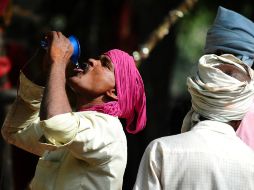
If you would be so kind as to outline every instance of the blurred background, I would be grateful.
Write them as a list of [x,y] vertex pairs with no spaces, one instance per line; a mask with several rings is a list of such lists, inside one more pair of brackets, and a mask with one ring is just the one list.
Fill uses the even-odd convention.
[[[109,49],[116,48],[121,49],[135,56],[137,64],[144,81],[147,99],[147,113],[148,119],[146,128],[137,135],[127,134],[128,146],[128,162],[124,178],[123,190],[130,190],[134,184],[140,160],[145,149],[149,142],[156,138],[179,133],[183,118],[190,108],[191,104],[190,99],[186,86],[186,77],[196,72],[196,64],[203,51],[206,33],[209,27],[213,22],[219,5],[240,13],[252,20],[254,19],[254,1],[250,0],[212,0],[188,0],[184,1],[176,0],[76,0],[69,1],[55,0],[0,0],[0,118],[1,126],[8,108],[15,97],[19,72],[21,68],[35,52],[44,33],[51,30],[62,31],[66,36],[74,35],[78,38],[81,45],[81,53],[80,62],[90,57],[95,57]],[[0,163],[1,169],[0,190],[25,190],[33,175],[38,158],[13,146],[5,144],[0,135]]]

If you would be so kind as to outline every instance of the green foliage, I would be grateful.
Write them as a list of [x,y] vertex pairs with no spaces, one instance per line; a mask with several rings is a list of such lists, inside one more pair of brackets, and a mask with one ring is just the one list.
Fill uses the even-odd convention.
[[176,96],[187,91],[186,84],[186,80],[187,76],[192,75],[196,69],[197,62],[199,58],[203,53],[203,50],[205,42],[206,34],[209,27],[212,23],[214,18],[214,13],[212,13],[208,10],[202,9],[204,8],[200,8],[190,14],[190,13],[180,20],[176,27],[176,31],[177,35],[176,44],[177,51],[175,67],[174,67],[172,83],[170,85],[169,92],[172,96]]

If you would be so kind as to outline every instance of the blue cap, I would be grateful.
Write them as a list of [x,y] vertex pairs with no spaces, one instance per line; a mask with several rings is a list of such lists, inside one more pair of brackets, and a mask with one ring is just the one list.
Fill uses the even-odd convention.
[[77,38],[75,36],[71,35],[68,39],[69,39],[72,45],[74,50],[73,49],[73,53],[70,59],[71,59],[72,62],[77,66],[78,66],[78,60],[80,56],[81,51],[79,42]]
[[208,31],[206,39],[206,45],[205,43],[204,53],[208,54],[209,53],[215,53],[218,49],[224,52],[233,54],[242,60],[246,64],[250,66],[253,64],[254,56],[254,23],[247,18],[233,11],[220,6],[217,11],[217,15],[212,26]]
[[[71,59],[71,60],[75,66],[79,67],[78,60],[80,56],[81,52],[81,50],[80,45],[78,40],[75,36],[71,35],[68,39],[69,39],[71,44],[72,44],[73,48],[73,53],[70,59]],[[41,47],[46,49],[48,47],[48,43],[46,39],[42,39],[40,43]]]

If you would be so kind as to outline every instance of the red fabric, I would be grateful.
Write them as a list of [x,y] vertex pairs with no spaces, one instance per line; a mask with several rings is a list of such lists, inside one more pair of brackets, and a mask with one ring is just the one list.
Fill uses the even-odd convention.
[[81,111],[90,110],[97,111],[121,118],[126,119],[126,129],[129,133],[136,134],[144,128],[146,124],[146,99],[143,81],[136,67],[135,62],[132,56],[123,51],[116,49],[109,51],[105,53],[111,60],[114,65],[116,88],[117,93],[118,101],[114,101],[106,103],[101,105],[97,105],[84,110],[78,110]]
[[2,85],[0,87],[0,92],[4,90],[11,89],[11,85],[9,81],[7,81]]
[[0,0],[0,16],[2,16],[9,2],[9,0]]
[[132,8],[131,3],[129,0],[125,0],[123,3],[121,8],[119,12],[120,12],[119,19],[118,17],[119,26],[117,36],[118,42],[117,40],[118,47],[123,48],[121,49],[130,50],[137,49],[137,39],[136,41],[137,35],[136,30],[135,30],[133,25],[133,21],[132,16],[133,18],[133,12]]
[[0,91],[4,90],[9,89],[11,88],[11,84],[9,80],[8,75],[11,69],[11,62],[8,57],[4,56],[0,57],[0,80],[5,80],[3,81],[2,81],[0,87]]
[[0,57],[0,77],[4,76],[5,75],[10,72],[11,66],[11,62],[9,58],[5,56],[1,56],[3,57]]

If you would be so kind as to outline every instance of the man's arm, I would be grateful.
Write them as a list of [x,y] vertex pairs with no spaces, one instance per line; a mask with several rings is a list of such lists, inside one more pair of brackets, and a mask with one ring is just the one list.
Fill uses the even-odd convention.
[[14,145],[25,150],[35,154],[40,155],[44,152],[45,148],[39,141],[39,140],[43,134],[42,130],[38,127],[39,119],[38,115],[43,89],[41,86],[36,85],[26,78],[22,72],[20,75],[20,83],[17,96],[14,102],[8,111],[8,112],[1,130],[3,138],[9,143]]
[[[9,111],[1,131],[4,139],[10,143],[35,154],[40,155],[47,149],[51,147],[40,142],[40,138],[44,135],[39,122],[39,112],[41,104],[42,94],[45,94],[44,103],[41,110],[44,114],[42,118],[45,119],[58,114],[63,113],[70,112],[71,110],[65,90],[65,69],[72,51],[68,52],[69,41],[66,42],[66,38],[62,35],[60,35],[60,39],[53,36],[52,41],[47,51],[41,48],[36,53],[23,68],[20,77],[20,84],[17,98]],[[46,88],[46,92],[43,92],[43,88],[40,85],[44,86],[46,77],[44,76],[48,76]],[[55,148],[55,145],[50,148]]]
[[57,115],[70,112],[72,111],[68,98],[65,87],[66,87],[66,68],[70,60],[71,54],[72,56],[73,49],[70,42],[61,32],[57,32],[53,31],[48,34],[47,39],[49,43],[48,56],[49,69],[48,76],[40,110],[40,119],[45,120]]

